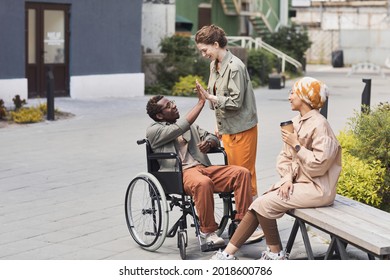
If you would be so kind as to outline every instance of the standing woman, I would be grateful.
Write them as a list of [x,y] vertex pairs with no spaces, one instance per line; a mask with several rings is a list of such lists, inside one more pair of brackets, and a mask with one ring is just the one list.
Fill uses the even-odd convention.
[[197,81],[196,86],[197,90],[205,96],[210,102],[211,108],[215,110],[216,119],[217,123],[216,134],[221,138],[228,157],[229,164],[246,167],[251,173],[252,196],[254,200],[257,196],[256,159],[258,131],[257,127],[258,119],[255,98],[249,74],[246,67],[242,61],[227,49],[227,40],[226,35],[223,29],[215,25],[203,26],[195,35],[195,41],[197,46],[203,57],[207,57],[211,60],[210,69],[210,74],[207,91]]

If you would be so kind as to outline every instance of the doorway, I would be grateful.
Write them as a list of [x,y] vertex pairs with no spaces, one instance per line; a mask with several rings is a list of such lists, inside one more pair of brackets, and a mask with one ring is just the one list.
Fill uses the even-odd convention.
[[211,5],[209,4],[203,3],[198,6],[198,30],[204,26],[210,25],[211,23],[211,15],[212,17],[211,10]]
[[69,21],[70,5],[60,4],[34,3],[26,3],[26,77],[28,81],[28,98],[46,97],[47,76],[51,70],[54,78],[54,97],[69,96]]

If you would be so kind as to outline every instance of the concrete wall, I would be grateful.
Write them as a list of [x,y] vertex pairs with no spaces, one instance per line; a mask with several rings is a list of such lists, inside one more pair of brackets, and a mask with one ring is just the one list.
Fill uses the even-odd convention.
[[142,11],[142,37],[141,41],[144,52],[157,54],[160,53],[160,49],[159,45],[162,39],[174,35],[175,31],[175,18],[176,10],[174,4],[155,4],[148,2],[143,4]]
[[390,30],[330,30],[308,29],[309,37],[312,42],[311,48],[307,51],[306,55],[308,63],[331,64],[331,57],[332,51],[339,50],[343,50],[344,64],[347,65],[351,65],[363,62],[370,62],[382,67],[389,67],[390,53]]
[[343,50],[344,56],[344,62],[348,64],[354,64],[362,62],[370,62],[385,68],[386,59],[390,59],[390,30],[341,30],[340,33],[340,49]]
[[[43,1],[29,0],[33,2],[71,4],[70,31],[70,62],[69,66],[71,97],[94,97],[97,92],[104,96],[118,96],[122,97],[139,96],[144,94],[144,78],[142,70],[141,26],[142,22],[142,0],[47,0]],[[0,0],[0,98],[7,101],[18,93],[22,98],[27,98],[27,81],[25,71],[25,0]],[[107,81],[107,85],[102,88],[101,80]],[[115,87],[109,86],[113,84],[117,85]],[[105,93],[101,89],[106,88]]]
[[74,0],[72,5],[71,28],[72,32],[71,39],[71,71],[70,86],[71,98],[119,97],[143,96],[144,92],[144,76],[142,72],[141,21],[142,0],[131,1],[123,0]]
[[0,44],[0,79],[16,79],[24,78],[25,74],[25,69],[24,65],[25,61],[24,30],[25,15],[24,10],[24,1],[20,0],[2,0],[0,3],[0,37],[1,35]]
[[[344,6],[334,7],[325,5],[302,8],[297,8],[297,16],[294,20],[296,23],[308,26],[309,33],[309,37],[313,44],[307,53],[307,63],[325,63],[330,64],[332,51],[339,50],[343,50],[344,62],[345,65],[351,65],[362,62],[370,62],[378,65],[382,67],[386,67],[386,61],[390,60],[390,24],[389,11],[385,4],[385,1],[376,1],[377,5],[366,6],[358,5],[354,7],[348,7],[347,1]],[[383,2],[383,5],[379,5],[379,2]]]
[[142,0],[135,0],[130,1],[126,0],[73,0],[71,8],[71,64],[71,75],[109,74],[120,73],[139,73],[141,70],[141,56],[142,50],[140,45],[141,31],[141,16]]

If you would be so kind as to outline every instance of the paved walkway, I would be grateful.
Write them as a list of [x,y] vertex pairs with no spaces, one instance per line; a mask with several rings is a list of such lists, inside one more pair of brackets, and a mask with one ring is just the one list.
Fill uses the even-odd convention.
[[[167,240],[157,252],[148,252],[139,248],[129,235],[124,216],[124,195],[130,180],[139,172],[146,170],[144,147],[136,146],[136,140],[144,136],[146,127],[151,121],[144,111],[148,96],[124,99],[110,98],[95,100],[76,100],[68,98],[57,98],[54,103],[58,109],[75,114],[72,118],[56,121],[47,121],[36,124],[11,126],[0,129],[1,164],[0,169],[0,259],[20,260],[25,259],[68,259],[72,260],[91,259],[180,259],[175,237]],[[260,88],[255,91],[260,121],[257,165],[259,192],[263,192],[276,180],[275,163],[276,156],[281,146],[279,123],[294,116],[287,101],[287,91],[294,81],[288,80],[284,89],[278,90]],[[343,129],[355,110],[360,110],[361,95],[364,87],[361,76],[347,76],[348,69],[334,69],[328,66],[308,66],[308,75],[321,79],[327,83],[331,91],[328,113],[328,118],[336,133]],[[372,76],[371,105],[390,100],[389,80],[379,76]],[[189,228],[188,259],[207,259],[211,253],[201,253],[196,242],[194,231]],[[244,245],[238,255],[240,259],[255,259],[266,246],[264,241],[253,245]],[[206,106],[196,123],[213,132],[213,114]],[[196,99],[179,97],[174,99],[183,116],[195,103]],[[291,218],[283,217],[279,223],[282,241],[286,243],[292,222]],[[324,252],[324,238],[313,231],[315,252]],[[301,243],[293,249],[292,258],[304,257],[304,249]],[[28,100],[29,106],[41,100]]]

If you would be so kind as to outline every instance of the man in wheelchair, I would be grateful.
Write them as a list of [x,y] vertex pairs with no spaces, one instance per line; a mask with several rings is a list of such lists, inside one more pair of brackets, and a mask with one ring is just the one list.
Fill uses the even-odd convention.
[[[235,220],[240,221],[247,211],[252,201],[251,188],[251,176],[249,171],[245,168],[239,166],[227,165],[212,165],[206,153],[212,148],[220,146],[220,141],[216,136],[201,128],[194,123],[203,108],[205,103],[205,99],[202,95],[198,93],[198,103],[189,111],[185,117],[181,118],[177,107],[174,102],[161,95],[151,97],[146,106],[147,113],[155,122],[148,127],[146,132],[146,136],[154,153],[167,153],[172,152],[178,154],[182,162],[184,191],[193,198],[198,215],[200,224],[200,236],[205,242],[217,245],[224,245],[224,240],[215,233],[218,227],[214,217],[214,199],[213,194],[223,192],[234,192],[236,211]],[[175,165],[173,159],[159,160],[160,170],[175,170]]]

